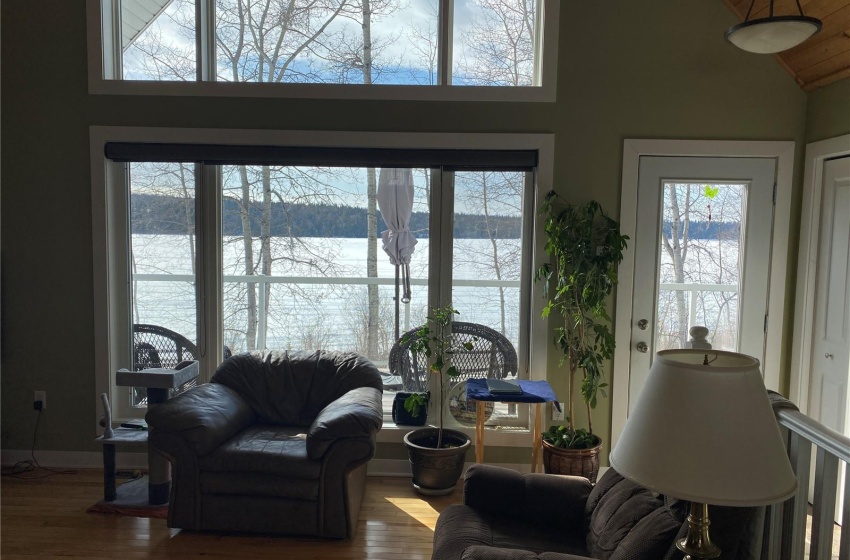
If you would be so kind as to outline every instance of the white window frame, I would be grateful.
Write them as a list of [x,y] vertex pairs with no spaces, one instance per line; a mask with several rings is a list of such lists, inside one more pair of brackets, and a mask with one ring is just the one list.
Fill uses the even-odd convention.
[[[554,150],[554,134],[406,133],[203,129],[91,126],[90,131],[90,150],[92,182],[93,270],[95,327],[95,405],[99,411],[100,393],[115,394],[114,371],[130,363],[129,348],[121,348],[119,341],[129,340],[129,327],[127,289],[119,286],[128,281],[127,258],[127,214],[124,164],[110,161],[103,154],[107,142],[162,142],[228,145],[274,145],[281,146],[434,149],[537,150],[538,160],[533,207],[537,207],[541,196],[553,188]],[[549,360],[548,322],[540,318],[544,303],[541,286],[535,283],[529,287],[528,315],[519,317],[529,331],[523,338],[528,341],[528,379],[546,380]],[[217,316],[221,307],[220,297],[199,300],[199,319],[200,382],[207,382],[220,361],[221,343],[220,327],[203,320],[203,316]],[[217,186],[214,168],[208,165],[195,191],[201,210],[196,220],[210,220],[216,225],[219,210],[210,200]],[[496,430],[488,439],[488,445],[529,447],[528,431],[505,433]],[[531,244],[530,267],[535,268],[547,259],[541,225],[536,223]],[[198,269],[198,282],[207,286],[207,291],[218,284],[216,277],[221,274],[220,261],[208,258],[204,270]],[[197,241],[199,249],[217,254],[215,232],[199,223]],[[379,435],[379,441],[401,442],[408,428],[386,425]],[[451,294],[450,277],[441,291]],[[474,428],[461,428],[473,436]],[[204,238],[200,232],[206,229],[208,235]]]
[[439,85],[427,85],[287,84],[283,83],[221,82],[214,81],[214,42],[209,35],[215,31],[209,24],[210,18],[206,3],[213,0],[196,0],[197,20],[205,24],[198,26],[197,54],[199,81],[187,82],[120,80],[121,63],[120,41],[120,22],[112,6],[117,0],[87,0],[88,70],[90,94],[250,97],[336,99],[447,101],[493,101],[556,102],[558,35],[560,0],[539,0],[538,16],[542,33],[538,33],[535,49],[540,55],[536,57],[535,74],[538,84],[534,86],[451,86],[450,58],[452,34],[449,17],[442,15],[452,13],[453,0],[440,0],[440,29],[441,35]]

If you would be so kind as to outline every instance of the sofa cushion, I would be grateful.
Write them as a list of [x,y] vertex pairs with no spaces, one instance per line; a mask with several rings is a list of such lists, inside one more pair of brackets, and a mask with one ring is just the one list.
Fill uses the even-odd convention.
[[682,525],[686,516],[687,503],[671,500],[666,503],[664,498],[624,478],[610,468],[592,490],[586,505],[586,519],[588,523],[586,542],[589,556],[603,560],[615,560],[623,558],[660,558],[664,556]]
[[355,353],[317,351],[312,353],[279,351],[256,351],[237,355],[223,362],[213,376],[211,382],[225,385],[236,391],[256,413],[258,423],[297,426],[309,426],[327,405],[353,389],[361,387],[371,387],[381,391],[383,386],[381,375],[373,364],[366,358]]
[[584,536],[579,526],[562,530],[555,530],[532,523],[519,521],[516,517],[485,514],[466,505],[455,504],[446,508],[439,517],[434,540],[434,558],[460,558],[464,550],[472,546],[480,545],[508,549],[517,549],[530,551],[536,554],[548,551],[579,555],[586,555]]
[[315,480],[320,477],[321,461],[308,459],[306,444],[306,427],[255,425],[247,428],[228,440],[211,453],[198,459],[200,471],[262,473],[284,477]]

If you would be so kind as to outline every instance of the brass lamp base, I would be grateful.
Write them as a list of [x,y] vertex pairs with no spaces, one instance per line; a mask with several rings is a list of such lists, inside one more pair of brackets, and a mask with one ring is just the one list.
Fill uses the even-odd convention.
[[709,560],[720,556],[720,548],[711,543],[708,529],[710,524],[707,504],[692,502],[689,515],[687,519],[689,527],[687,536],[677,541],[676,545],[679,550],[686,554],[684,560]]

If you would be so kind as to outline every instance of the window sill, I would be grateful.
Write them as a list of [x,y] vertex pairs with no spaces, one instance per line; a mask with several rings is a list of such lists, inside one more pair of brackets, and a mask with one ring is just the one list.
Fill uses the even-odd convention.
[[115,95],[151,95],[174,96],[285,98],[398,101],[460,101],[525,102],[553,102],[557,99],[554,87],[538,86],[499,87],[493,86],[421,86],[376,84],[372,85],[340,84],[289,84],[241,82],[171,82],[123,80],[108,80],[95,77],[89,83],[90,94]]
[[[485,427],[484,440],[485,446],[530,448],[533,446],[531,430],[518,428],[507,430],[496,429],[491,427]],[[377,433],[377,442],[382,443],[402,443],[406,434],[418,428],[414,426],[399,426],[389,420],[384,422],[382,429]],[[452,426],[451,429],[463,432],[473,441],[475,436],[475,427],[462,427]]]

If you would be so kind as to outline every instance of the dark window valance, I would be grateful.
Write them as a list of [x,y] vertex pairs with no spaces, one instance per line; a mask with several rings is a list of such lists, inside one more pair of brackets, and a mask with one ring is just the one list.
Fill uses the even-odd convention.
[[486,150],[438,149],[344,148],[237,145],[149,143],[131,143],[114,142],[105,144],[105,156],[111,160],[121,162],[194,162],[217,165],[253,165],[355,167],[414,168],[443,168],[447,170],[479,170],[532,171],[537,165],[538,155],[536,150]]

